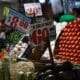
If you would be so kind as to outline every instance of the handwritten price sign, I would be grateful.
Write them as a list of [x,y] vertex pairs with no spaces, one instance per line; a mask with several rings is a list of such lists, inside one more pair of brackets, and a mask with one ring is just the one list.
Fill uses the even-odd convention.
[[38,23],[31,25],[31,30],[30,35],[31,41],[33,45],[33,46],[37,46],[38,45],[43,44],[45,37],[46,39],[49,35],[49,37],[54,35],[51,34],[54,34],[55,29],[54,28],[51,20],[47,21],[41,23]]
[[22,31],[25,32],[26,32],[29,26],[29,23],[32,21],[26,16],[25,16],[13,9],[10,9],[9,13],[5,21],[5,24],[10,27],[13,28],[14,28],[22,32]]
[[26,3],[28,4],[25,3],[24,5],[25,13],[29,15],[31,17],[33,17],[35,13],[35,17],[36,16],[42,16],[42,11],[40,3]]
[[29,15],[33,15],[33,14],[37,15],[38,13],[38,8],[34,7],[35,8],[30,8],[26,9],[27,14]]
[[37,29],[32,32],[32,39],[33,43],[37,44],[41,44],[42,42],[42,40],[43,42],[45,38],[48,37],[49,33],[48,29],[46,28],[40,28],[42,29]]

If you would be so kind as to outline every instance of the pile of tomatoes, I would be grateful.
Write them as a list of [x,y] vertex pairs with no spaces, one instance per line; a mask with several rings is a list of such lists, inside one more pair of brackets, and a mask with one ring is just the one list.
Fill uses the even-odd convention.
[[61,60],[66,60],[70,61],[75,64],[80,64],[80,19],[78,18],[79,19],[72,21],[74,22],[71,22],[63,29],[61,34],[59,38],[58,52],[58,56],[59,56]]

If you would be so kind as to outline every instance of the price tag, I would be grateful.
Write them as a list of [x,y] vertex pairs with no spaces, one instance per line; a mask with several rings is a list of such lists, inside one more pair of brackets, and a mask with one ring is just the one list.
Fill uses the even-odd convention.
[[35,13],[35,16],[42,16],[42,12],[41,5],[40,3],[25,3],[24,6],[25,11],[26,15],[30,15],[28,16],[33,17]]
[[36,44],[41,44],[42,42],[42,40],[43,42],[45,38],[48,37],[49,33],[49,30],[46,28],[40,28],[42,29],[37,29],[33,31],[31,35],[32,35],[32,42]]
[[14,28],[22,32],[26,32],[29,26],[29,23],[32,21],[26,16],[25,16],[13,9],[10,9],[9,13],[5,21],[5,25],[10,26],[8,27]]
[[46,21],[39,23],[38,23],[31,25],[31,29],[30,34],[31,44],[32,42],[33,46],[37,46],[38,45],[43,44],[45,37],[46,39],[49,35],[49,38],[51,36],[55,37],[51,34],[54,34],[55,29],[54,28],[53,24],[51,20],[47,21]]

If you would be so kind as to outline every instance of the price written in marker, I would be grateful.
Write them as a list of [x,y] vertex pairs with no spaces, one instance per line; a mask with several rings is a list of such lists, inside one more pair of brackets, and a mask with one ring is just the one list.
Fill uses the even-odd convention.
[[55,30],[51,20],[47,21],[45,21],[40,23],[36,23],[31,25],[30,37],[32,45],[35,46],[42,45],[43,44],[45,39],[48,37],[53,37],[55,36],[51,34],[55,34],[54,33]]
[[5,21],[5,24],[10,27],[15,28],[22,31],[22,30],[25,31],[26,31],[26,30],[28,27],[30,22],[31,22],[29,18],[28,17],[23,15],[16,11],[12,9],[10,9],[9,13]]
[[47,28],[42,28],[44,29],[38,29],[33,31],[32,36],[32,42],[36,44],[41,44],[42,42],[42,40],[43,42],[45,38],[49,36],[49,32]]
[[28,3],[26,4],[25,2],[24,7],[26,15],[30,16],[28,17],[33,17],[35,13],[35,16],[42,16],[42,12],[41,5],[40,3]]
[[9,18],[8,22],[10,22],[10,26],[13,27],[17,27],[18,25],[24,27],[22,28],[27,28],[28,27],[28,23],[26,23],[26,22],[21,20],[17,17],[14,16],[13,18]]
[[37,7],[32,7],[34,8],[30,8],[26,9],[27,14],[29,15],[33,15],[33,14],[37,15],[38,13],[39,12]]

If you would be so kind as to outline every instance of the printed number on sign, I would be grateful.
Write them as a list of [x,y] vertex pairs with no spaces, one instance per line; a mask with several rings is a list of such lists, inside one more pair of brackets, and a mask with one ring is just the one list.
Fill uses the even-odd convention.
[[49,36],[49,32],[47,28],[42,28],[44,29],[38,29],[33,31],[32,36],[32,42],[37,45],[37,44],[41,44],[44,40],[45,38]]

